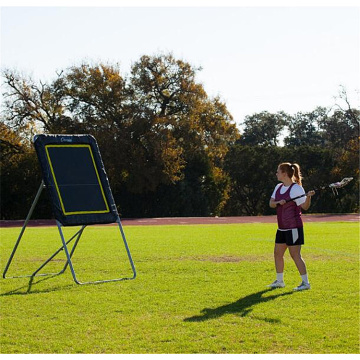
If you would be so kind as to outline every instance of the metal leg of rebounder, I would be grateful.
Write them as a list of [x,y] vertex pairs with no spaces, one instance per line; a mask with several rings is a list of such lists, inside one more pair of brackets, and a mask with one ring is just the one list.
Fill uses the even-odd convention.
[[[125,277],[116,279],[93,281],[81,283],[77,279],[71,259],[86,225],[83,225],[80,230],[75,233],[68,241],[65,241],[64,235],[62,229],[62,225],[56,220],[61,239],[63,245],[48,259],[36,270],[30,275],[26,275],[6,277],[7,272],[15,254],[22,237],[44,187],[45,187],[44,182],[42,181],[39,188],[25,221],[14,247],[5,268],[3,274],[3,278],[17,278],[41,276],[59,275],[65,272],[68,265],[69,265],[74,281],[78,284],[88,284],[127,280],[131,280],[136,278],[136,271],[125,236],[119,216],[117,217],[117,221],[127,254],[132,270],[133,276],[129,278]],[[48,264],[60,251],[64,250],[67,258],[65,265],[61,271],[57,273],[39,274],[37,273]],[[76,238],[75,242],[70,252],[69,251],[67,245],[75,239]]]
[[[48,263],[59,253],[63,250],[64,250],[64,246],[62,246],[34,272],[31,276],[36,276],[55,275],[59,275],[65,272],[66,268],[68,264],[67,260],[64,267],[60,272],[57,273],[49,274],[41,274],[35,275]],[[72,236],[66,243],[67,246],[77,235],[77,237],[70,253],[70,258],[71,258],[82,234],[82,233],[86,226],[84,224],[81,229]]]
[[[30,219],[44,187],[45,187],[44,182],[42,181],[39,188],[31,207],[25,221],[17,240],[10,256],[3,273],[3,278],[6,278],[6,274],[15,254],[21,239],[25,231],[27,225]],[[23,276],[19,276],[7,277],[10,278],[28,277],[33,275],[25,275]]]
[[119,216],[117,221],[124,244],[133,273],[133,277],[127,277],[105,280],[99,280],[95,281],[81,282],[77,279],[73,264],[71,258],[72,256],[78,241],[79,241],[81,234],[78,237],[71,252],[69,252],[63,233],[61,224],[57,220],[57,224],[67,259],[67,262],[64,269],[65,271],[66,266],[69,265],[73,278],[76,283],[80,285],[101,283],[119,281],[127,280],[131,280],[136,278],[136,271],[130,252],[125,236],[121,223]]
[[[61,247],[48,259],[35,271],[30,275],[22,275],[18,276],[6,277],[6,274],[12,261],[21,240],[26,228],[42,192],[45,186],[43,181],[42,181],[25,221],[17,240],[8,261],[3,274],[3,278],[18,278],[29,277],[42,276],[59,275],[63,273],[66,269],[68,262],[66,262],[64,267],[59,273],[55,273],[37,274],[47,264],[59,253],[64,249],[64,246]],[[86,226],[84,225],[79,231],[74,234],[75,235],[66,242],[66,246],[77,236],[75,243],[71,251],[70,256],[71,257],[77,245],[83,231]]]
[[126,278],[122,280],[132,280],[136,278],[136,271],[131,255],[130,250],[128,246],[121,222],[119,215],[117,218],[117,223],[119,227],[120,231],[124,244],[127,254],[132,270],[133,274],[134,275],[130,278]]

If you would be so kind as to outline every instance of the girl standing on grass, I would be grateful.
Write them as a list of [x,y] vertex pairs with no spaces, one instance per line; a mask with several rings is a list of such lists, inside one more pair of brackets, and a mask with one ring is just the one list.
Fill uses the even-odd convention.
[[302,178],[299,164],[281,163],[278,167],[276,172],[277,178],[281,183],[276,186],[271,197],[269,204],[271,208],[276,208],[278,225],[276,236],[274,254],[276,273],[276,280],[268,287],[275,288],[281,288],[285,286],[283,275],[284,269],[284,253],[288,247],[291,256],[301,276],[301,284],[293,290],[299,291],[310,289],[306,266],[301,254],[301,247],[304,243],[304,239],[303,224],[301,216],[301,208],[306,210],[310,207],[311,201],[311,197],[316,192],[310,191],[304,196],[292,201],[286,202],[288,200],[301,195],[306,194],[302,186]]

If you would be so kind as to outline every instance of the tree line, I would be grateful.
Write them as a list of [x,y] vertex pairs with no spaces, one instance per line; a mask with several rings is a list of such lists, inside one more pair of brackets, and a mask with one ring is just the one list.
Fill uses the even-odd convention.
[[[359,172],[359,111],[351,106],[343,88],[340,97],[344,106],[336,106],[332,109],[319,107],[311,112],[292,115],[281,112],[273,114],[266,111],[246,116],[241,134],[225,104],[219,97],[209,97],[202,84],[195,79],[199,70],[183,60],[175,59],[171,53],[152,56],[145,55],[132,65],[130,75],[122,75],[119,64],[85,63],[62,70],[49,82],[37,81],[14,70],[3,70],[3,102],[0,127],[1,145],[1,219],[21,219],[25,217],[41,181],[41,174],[31,139],[36,133],[69,134],[92,134],[97,140],[121,217],[205,216],[260,215],[274,213],[268,206],[268,201],[276,182],[275,172],[278,164],[283,161],[297,162],[302,166],[305,190],[352,176],[356,179],[341,191],[341,196],[335,197],[328,191],[318,193],[314,198],[311,212],[354,212],[359,210],[358,176]],[[33,217],[44,218],[51,217],[51,210],[47,196],[43,195]]]

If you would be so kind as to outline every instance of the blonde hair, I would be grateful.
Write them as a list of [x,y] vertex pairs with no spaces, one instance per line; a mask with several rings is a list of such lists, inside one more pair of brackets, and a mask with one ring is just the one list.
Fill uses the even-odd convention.
[[289,178],[296,182],[298,185],[302,185],[302,175],[300,170],[300,166],[296,163],[293,163],[293,164],[286,162],[288,163],[282,163],[279,165],[279,169],[287,174]]

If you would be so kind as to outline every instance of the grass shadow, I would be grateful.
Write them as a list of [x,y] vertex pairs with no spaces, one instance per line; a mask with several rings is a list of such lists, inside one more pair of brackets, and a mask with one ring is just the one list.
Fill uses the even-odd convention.
[[17,295],[28,295],[42,293],[47,293],[55,291],[61,290],[75,286],[72,284],[70,285],[56,286],[52,288],[49,288],[41,290],[36,290],[32,289],[34,285],[38,284],[51,279],[60,275],[56,274],[53,275],[44,277],[35,282],[34,281],[35,277],[30,277],[29,280],[28,284],[20,287],[1,294],[0,293],[0,297],[6,296]]
[[[289,295],[294,293],[292,291],[290,292],[280,293],[264,297],[262,296],[265,294],[274,291],[274,289],[267,289],[251,294],[240,299],[232,303],[227,304],[216,308],[205,308],[201,311],[201,315],[197,315],[184,319],[185,322],[199,322],[206,321],[212,319],[218,318],[227,314],[237,314],[241,317],[245,317],[252,311],[254,306],[258,304],[267,302],[272,301],[280,297]],[[260,319],[268,322],[279,322],[279,320],[273,319],[264,318]]]

